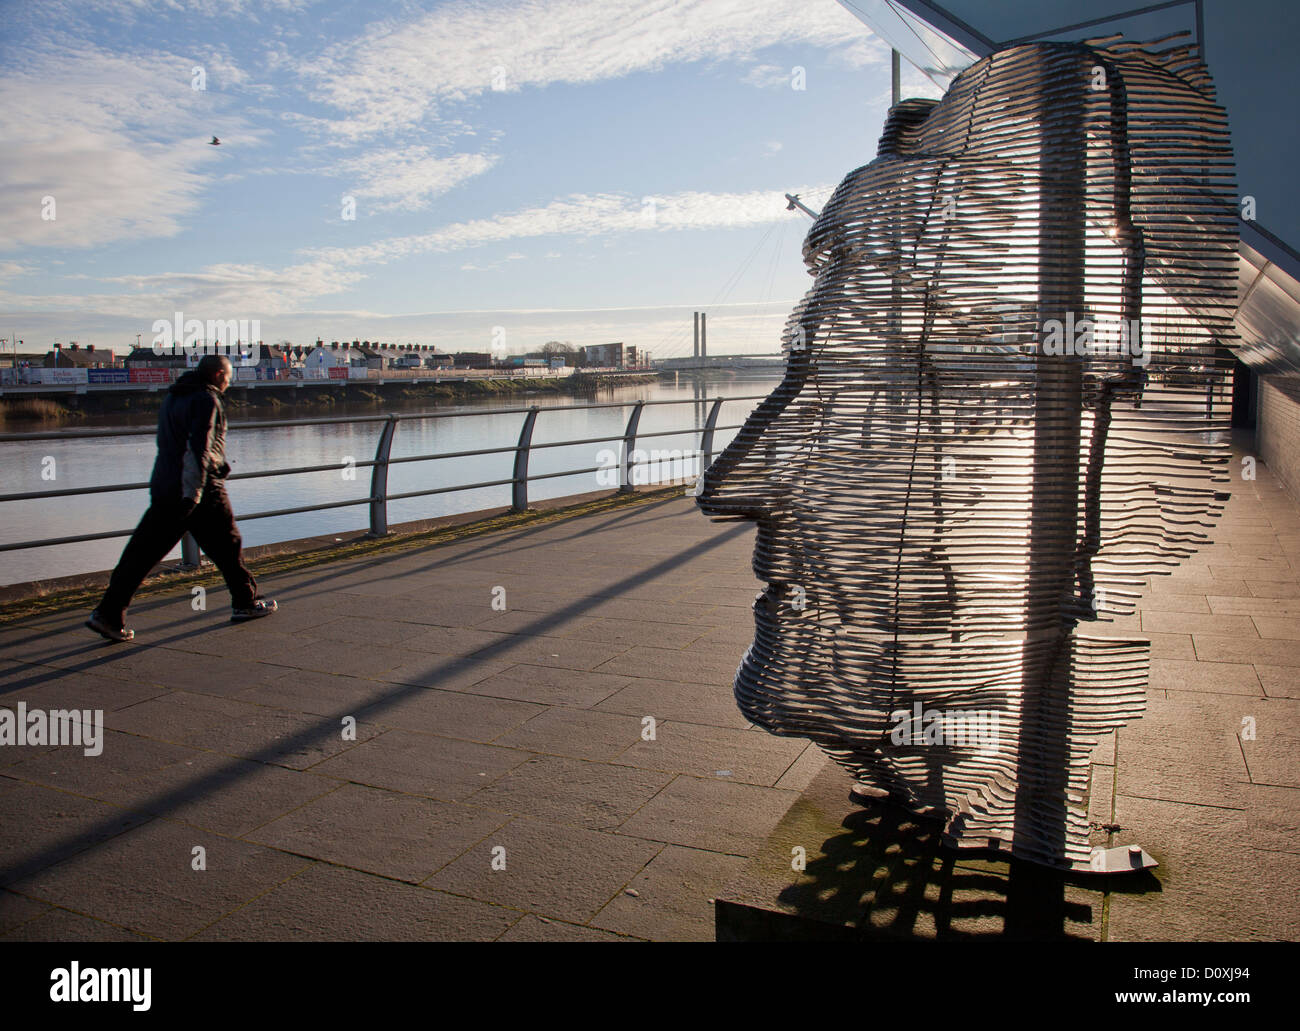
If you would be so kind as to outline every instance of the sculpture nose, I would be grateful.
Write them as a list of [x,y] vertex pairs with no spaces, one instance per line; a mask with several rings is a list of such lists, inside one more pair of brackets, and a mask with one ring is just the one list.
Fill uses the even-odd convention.
[[795,425],[785,428],[776,425],[802,390],[808,371],[807,351],[790,355],[785,378],[750,415],[733,440],[702,475],[697,490],[696,504],[704,514],[715,520],[760,519],[770,515],[780,503],[783,462],[778,451],[804,436]]

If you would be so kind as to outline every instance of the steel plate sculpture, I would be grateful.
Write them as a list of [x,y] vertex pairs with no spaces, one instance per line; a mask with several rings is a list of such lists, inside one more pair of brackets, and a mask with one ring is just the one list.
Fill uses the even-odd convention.
[[1236,194],[1227,124],[1204,66],[1186,46],[1110,39],[1081,44],[1034,44],[1000,50],[961,73],[941,101],[903,101],[891,110],[875,160],[845,177],[807,234],[803,254],[815,283],[786,323],[786,376],[700,480],[697,503],[709,517],[756,521],[755,571],[769,586],[755,603],[755,637],[737,673],[734,690],[743,715],[774,733],[812,739],[854,775],[856,792],[940,818],[948,845],[996,849],[1059,868],[1089,868],[1089,757],[1099,737],[1142,714],[1150,643],[1105,623],[1132,611],[1148,577],[1169,571],[1202,544],[1220,511],[1228,478],[1226,373],[1236,296]]

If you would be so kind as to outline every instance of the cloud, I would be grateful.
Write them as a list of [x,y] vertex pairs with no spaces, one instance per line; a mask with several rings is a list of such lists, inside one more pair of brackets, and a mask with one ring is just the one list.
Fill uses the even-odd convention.
[[483,264],[472,262],[467,262],[460,266],[461,271],[476,272],[495,271],[506,267],[511,262],[526,260],[527,255],[517,252],[513,252],[496,261]]
[[90,247],[120,239],[172,236],[181,230],[181,220],[197,208],[200,194],[222,159],[221,150],[204,145],[210,134],[252,140],[256,134],[239,119],[214,113],[205,93],[190,89],[192,59],[147,52],[119,56],[85,45],[56,52],[38,51],[9,66],[0,79],[0,137],[6,141],[5,161],[0,162],[0,190],[7,198],[0,210],[0,237],[14,247]]
[[258,21],[258,14],[280,14],[304,11],[319,0],[74,0],[60,4],[49,4],[53,8],[61,8],[66,12],[83,14],[87,11],[99,11],[122,20],[133,21],[143,18],[155,19],[168,15],[189,16],[194,15],[214,19],[234,19]]
[[769,64],[759,64],[752,67],[741,79],[744,84],[764,89],[773,88],[790,87],[792,82],[792,69]]
[[[645,198],[615,194],[571,195],[542,206],[480,219],[446,225],[428,233],[392,238],[351,248],[328,248],[308,252],[314,259],[338,266],[377,265],[429,252],[451,252],[496,242],[560,235],[589,237],[619,232],[738,228],[785,219],[806,217],[787,210],[783,191],[759,191],[740,193],[689,192]],[[808,186],[798,192],[827,191],[827,186]]]
[[437,157],[425,146],[409,146],[377,150],[368,149],[362,154],[339,164],[336,170],[355,177],[358,183],[352,190],[358,197],[373,198],[375,211],[414,211],[424,208],[434,199],[466,181],[491,169],[498,161],[497,156],[478,154],[458,154],[448,157]]
[[[96,278],[102,287],[117,288],[117,292],[26,295],[0,292],[0,307],[16,311],[92,311],[106,314],[162,317],[177,309],[231,317],[295,311],[312,299],[330,296],[352,287],[366,278],[361,267],[379,265],[430,252],[452,252],[491,243],[553,235],[588,237],[631,231],[652,232],[746,227],[784,219],[802,220],[804,216],[788,211],[781,191],[753,191],[733,194],[688,192],[651,198],[654,206],[647,206],[642,198],[611,194],[570,196],[543,206],[483,219],[450,224],[429,233],[389,239],[353,248],[330,248],[306,252],[306,261],[278,269],[255,263],[213,264],[196,271],[121,275]],[[527,256],[514,250],[494,263],[466,262],[462,271],[490,271]],[[798,191],[805,194],[829,191],[827,186],[808,186]]]
[[358,39],[334,45],[321,54],[298,60],[298,75],[313,86],[313,99],[345,114],[341,119],[314,121],[315,127],[346,140],[418,127],[440,117],[442,107],[492,93],[562,84],[587,84],[659,69],[671,63],[747,59],[764,48],[779,44],[833,47],[861,41],[865,31],[860,22],[836,3],[801,5],[782,0],[682,0],[671,5],[655,0],[612,6],[605,0],[527,0],[491,5],[457,0],[407,20],[385,22],[369,29]]
[[123,275],[98,278],[99,285],[120,288],[120,292],[25,295],[0,293],[0,306],[13,311],[88,311],[146,319],[169,317],[176,310],[183,310],[195,317],[235,318],[261,314],[275,314],[300,308],[306,300],[338,293],[364,278],[362,273],[319,262],[309,262],[277,269],[255,264],[214,264],[197,271]]

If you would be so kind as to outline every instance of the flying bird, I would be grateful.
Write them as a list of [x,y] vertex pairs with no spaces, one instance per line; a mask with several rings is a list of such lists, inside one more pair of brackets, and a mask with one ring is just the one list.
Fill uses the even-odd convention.
[[214,135],[210,141],[209,140],[209,145],[214,145],[212,146],[220,145],[220,141],[218,137]]

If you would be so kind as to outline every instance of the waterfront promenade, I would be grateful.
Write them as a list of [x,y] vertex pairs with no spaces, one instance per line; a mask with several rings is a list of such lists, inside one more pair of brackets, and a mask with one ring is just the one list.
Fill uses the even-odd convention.
[[[748,726],[735,709],[729,682],[752,633],[751,527],[706,522],[688,498],[663,496],[431,546],[353,557],[265,578],[263,587],[282,604],[276,617],[240,627],[227,625],[224,589],[211,589],[209,611],[192,611],[189,586],[144,598],[131,612],[137,643],[108,646],[81,628],[82,609],[0,627],[0,705],[105,710],[103,755],[68,748],[0,748],[0,938],[31,940],[198,939],[712,939],[714,896],[761,868],[777,878],[790,864],[787,834],[810,785],[835,774],[811,746]],[[1162,862],[1153,879],[1069,882],[1069,937],[1118,940],[1300,938],[1300,511],[1261,465],[1256,482],[1238,482],[1213,546],[1154,584],[1137,613],[1111,631],[1150,636],[1153,658],[1147,715],[1097,747],[1091,804],[1099,842],[1139,842]],[[998,934],[1007,892],[1006,864],[951,856],[901,840],[861,872],[860,903],[883,929],[919,937]],[[792,888],[815,886],[819,841],[809,841],[809,873],[787,873]],[[850,825],[864,814],[844,801]]]

